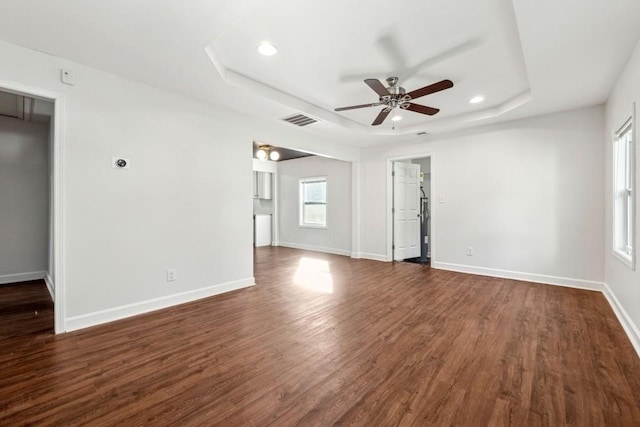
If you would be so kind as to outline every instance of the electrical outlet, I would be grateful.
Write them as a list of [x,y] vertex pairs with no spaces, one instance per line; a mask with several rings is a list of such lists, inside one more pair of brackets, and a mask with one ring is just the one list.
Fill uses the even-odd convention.
[[168,269],[167,272],[167,282],[175,281],[177,277],[177,273],[175,269]]
[[468,256],[473,256],[474,252],[472,247],[467,247],[466,254]]

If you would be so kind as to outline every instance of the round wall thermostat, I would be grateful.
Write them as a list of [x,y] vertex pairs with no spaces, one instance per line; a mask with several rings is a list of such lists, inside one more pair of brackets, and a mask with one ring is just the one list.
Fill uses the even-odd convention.
[[124,168],[127,164],[126,160],[122,159],[119,159],[116,161],[116,165],[121,168]]

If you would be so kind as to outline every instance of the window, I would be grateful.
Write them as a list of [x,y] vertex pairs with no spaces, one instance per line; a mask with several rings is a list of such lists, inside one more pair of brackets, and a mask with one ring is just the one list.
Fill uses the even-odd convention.
[[306,178],[300,180],[300,226],[326,228],[327,224],[327,185],[325,176],[317,178]]
[[635,265],[634,232],[635,179],[634,166],[634,158],[633,117],[630,117],[625,123],[615,134],[614,139],[614,203],[613,220],[614,228],[613,233],[614,239],[613,246],[614,254],[633,270]]

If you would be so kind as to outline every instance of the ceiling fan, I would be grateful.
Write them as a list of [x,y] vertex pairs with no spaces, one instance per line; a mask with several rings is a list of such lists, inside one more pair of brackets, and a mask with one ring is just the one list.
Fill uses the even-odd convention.
[[379,95],[379,101],[375,103],[364,104],[338,108],[334,111],[342,111],[384,105],[384,107],[373,122],[372,126],[380,125],[384,121],[391,111],[398,107],[402,109],[428,115],[436,115],[441,110],[434,108],[409,102],[415,99],[453,87],[453,82],[449,80],[444,80],[406,93],[405,89],[397,85],[398,77],[390,77],[385,80],[389,86],[385,87],[378,79],[365,79],[364,82]]

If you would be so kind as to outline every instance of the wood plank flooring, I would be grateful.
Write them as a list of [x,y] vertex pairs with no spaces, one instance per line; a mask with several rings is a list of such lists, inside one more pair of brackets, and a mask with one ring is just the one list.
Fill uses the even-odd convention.
[[0,287],[0,425],[255,426],[320,426],[343,425],[380,426],[526,426],[531,425],[640,426],[640,361],[601,293],[434,270],[417,264],[377,262],[282,248],[255,249],[256,287],[56,337],[52,333],[53,317],[46,289],[42,283]]

